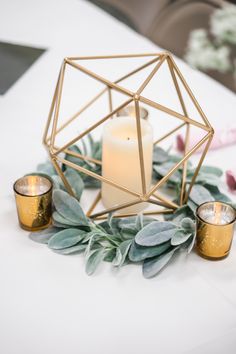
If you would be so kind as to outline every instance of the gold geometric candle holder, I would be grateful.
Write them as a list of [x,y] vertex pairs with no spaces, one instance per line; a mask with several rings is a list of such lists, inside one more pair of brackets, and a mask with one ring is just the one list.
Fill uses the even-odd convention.
[[[162,53],[121,55],[88,57],[68,57],[64,59],[61,67],[44,134],[43,141],[49,153],[52,162],[57,172],[60,176],[68,192],[73,195],[73,191],[62,171],[62,166],[66,165],[78,171],[130,194],[134,197],[131,202],[125,203],[94,213],[95,208],[101,198],[101,191],[97,196],[86,214],[95,219],[101,219],[110,212],[121,212],[120,216],[129,216],[133,213],[126,213],[122,214],[122,210],[132,205],[145,202],[162,207],[162,210],[147,211],[143,214],[169,213],[175,210],[187,201],[213,137],[214,131],[177,66],[171,54],[167,52]],[[72,145],[78,142],[108,120],[113,118],[119,111],[130,104],[135,106],[138,147],[138,152],[140,167],[140,176],[136,177],[141,179],[142,192],[131,190],[88,169],[65,159],[64,155],[66,154],[93,164],[102,166],[102,161],[96,159],[85,154],[69,149]],[[154,141],[154,145],[160,144],[181,129],[185,129],[185,150],[181,160],[171,167],[167,174],[148,190],[146,189],[145,176],[145,163],[143,154],[140,110],[140,104],[155,110],[159,115],[164,114],[173,119],[173,122],[178,122],[178,126],[173,127],[163,135]],[[66,72],[70,69],[86,75],[104,86],[102,90],[85,102],[81,108],[67,118],[63,124],[59,124],[59,115],[63,105],[62,96]],[[158,76],[160,69],[165,66],[170,76],[172,88],[175,92],[181,112],[177,109],[168,108],[168,104],[163,105],[157,100],[146,97],[145,90],[153,79]],[[78,130],[85,119],[79,120],[81,115],[98,101],[101,97],[105,98],[108,112],[94,122],[90,122],[88,127],[71,139],[65,140],[61,145],[56,141],[58,136],[63,134],[68,127],[76,121]],[[115,79],[109,79],[96,73],[83,63],[97,62],[98,68],[101,61],[105,61],[108,66],[116,60],[134,60],[138,58],[146,61],[137,67],[133,67],[131,71]],[[181,166],[182,172],[181,190],[179,203],[175,203],[169,197],[160,193],[160,189]],[[204,147],[194,173],[190,182],[186,184],[187,162],[191,155],[202,146]],[[127,88],[125,82],[130,79],[135,80],[136,75],[143,72],[150,69],[144,81],[138,84],[138,88],[134,90]],[[194,147],[189,148],[190,132],[191,127],[198,128],[203,135]],[[114,95],[120,93],[125,99],[121,104],[114,106]],[[195,108],[198,115],[198,119],[187,112],[189,103]],[[115,71],[120,66],[112,64]],[[168,90],[164,84],[162,90]],[[68,96],[72,94],[70,90]]]

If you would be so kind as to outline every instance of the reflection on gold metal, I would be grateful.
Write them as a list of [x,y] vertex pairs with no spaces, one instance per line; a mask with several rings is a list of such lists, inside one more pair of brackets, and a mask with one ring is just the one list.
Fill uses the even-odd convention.
[[199,206],[196,212],[197,220],[197,230],[196,243],[199,254],[206,258],[214,260],[225,258],[229,254],[231,246],[233,236],[234,232],[234,225],[236,217],[236,213],[233,207],[225,203],[219,202],[208,202],[203,204]]
[[[190,192],[204,159],[212,139],[214,132],[210,124],[177,66],[171,54],[167,52],[162,53],[157,53],[86,57],[75,57],[65,58],[62,64],[53,98],[43,139],[45,145],[56,170],[61,177],[69,193],[73,196],[73,191],[61,169],[62,164],[69,166],[98,180],[109,184],[134,196],[134,200],[129,205],[146,202],[152,204],[157,204],[164,209],[144,213],[149,215],[172,212],[187,201]],[[70,150],[70,146],[76,143],[89,133],[109,119],[113,119],[117,115],[121,114],[125,110],[130,109],[131,105],[135,115],[137,127],[138,150],[140,165],[140,175],[136,178],[141,178],[142,186],[142,192],[138,193],[114,182],[96,173],[69,161],[65,160],[62,153],[74,156],[83,160],[87,160],[100,166],[103,162]],[[141,127],[140,121],[143,117],[143,109],[142,104],[152,107],[168,114],[167,118],[180,120],[181,124],[154,142],[154,145],[159,143],[166,139],[180,129],[186,126],[185,135],[185,144],[186,148],[182,158],[164,177],[148,190],[146,190],[145,177],[145,166],[143,158],[143,153]],[[67,118],[67,121],[63,125],[59,126],[58,121],[65,72],[68,66],[80,71],[98,81],[104,85],[104,89],[98,93],[95,97],[90,98],[85,105],[81,108],[72,116]],[[181,113],[162,105],[155,101],[151,100],[144,95],[144,89],[158,72],[159,68],[166,65],[170,72],[173,84],[182,109]],[[62,146],[58,146],[55,142],[57,134],[63,134],[63,130],[76,119],[102,95],[107,95],[108,99],[107,102],[109,114],[99,119],[87,129]],[[147,62],[112,82],[106,78],[100,76],[80,64],[81,62],[88,60],[99,60],[124,59],[127,58],[147,58]],[[174,203],[171,199],[158,193],[158,189],[164,185],[175,171],[182,165],[183,169],[181,187],[181,195],[178,203]],[[151,65],[155,66],[154,68],[135,93],[122,86],[123,81]],[[186,191],[186,180],[187,162],[191,155],[200,148],[205,143],[204,150],[194,174]],[[112,208],[104,210],[98,213],[93,213],[101,197],[100,191],[95,200],[88,210],[87,215],[93,218],[102,219],[110,212],[122,211],[128,204],[116,205]],[[189,137],[191,126],[195,126],[205,132],[205,136],[190,150],[188,149]],[[193,104],[196,108],[201,118],[200,122],[189,116],[187,112],[187,106],[184,100],[182,89],[184,89]],[[113,95],[114,90],[119,92],[126,96],[126,101],[118,107],[114,108]],[[125,214],[119,213],[119,216],[129,216],[134,214]]]
[[14,187],[17,210],[19,221],[20,226],[24,229],[31,231],[35,231],[40,230],[46,228],[50,224],[52,211],[51,209],[52,191],[52,182],[48,178],[38,175],[30,175],[19,179],[15,182]]

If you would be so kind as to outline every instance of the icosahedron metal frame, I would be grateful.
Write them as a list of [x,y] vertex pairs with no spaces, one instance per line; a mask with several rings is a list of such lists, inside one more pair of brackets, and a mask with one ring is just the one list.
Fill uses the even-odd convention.
[[[190,193],[207,152],[213,137],[214,131],[189,87],[170,53],[166,52],[165,53],[120,55],[88,57],[68,57],[64,59],[61,67],[52,102],[43,138],[43,142],[49,153],[52,162],[57,172],[60,176],[68,192],[72,195],[74,195],[72,188],[61,170],[62,163],[98,180],[109,184],[134,196],[134,201],[115,206],[97,213],[92,213],[101,198],[101,193],[100,191],[87,213],[87,216],[96,219],[102,219],[109,213],[119,211],[125,208],[142,202],[146,202],[163,207],[161,211],[160,210],[148,211],[144,213],[149,215],[153,214],[168,213],[172,212],[184,204],[188,199]],[[137,132],[140,167],[140,176],[142,184],[142,193],[137,193],[104,177],[75,164],[60,156],[64,153],[81,159],[90,161],[96,164],[102,165],[102,161],[74,152],[69,149],[71,145],[77,142],[101,124],[113,116],[120,110],[133,102],[135,106]],[[147,191],[145,180],[145,170],[141,134],[141,130],[139,106],[140,102],[160,110],[181,121],[180,125],[153,143],[158,144],[181,128],[185,126],[185,151],[183,157],[166,175]],[[65,70],[68,65],[82,72],[107,86],[62,125],[58,127],[58,121]],[[55,136],[73,121],[99,98],[104,94],[108,94],[108,101],[110,113],[91,126],[82,133],[61,147],[55,146]],[[167,64],[182,108],[183,114],[179,113],[143,96],[142,93],[145,88],[154,75],[158,74],[158,69],[165,63]],[[151,57],[152,59],[115,81],[110,81],[89,70],[80,64],[81,61],[88,60],[131,58],[137,58],[140,57]],[[179,204],[175,203],[167,197],[156,192],[181,165],[183,165],[181,192]],[[119,85],[122,81],[152,64],[156,64],[154,68],[136,92],[132,92],[124,87]],[[187,161],[192,154],[201,147],[205,143],[206,143],[198,164],[190,184],[186,187],[186,183]],[[189,117],[186,106],[181,91],[178,81],[179,79],[202,119],[202,124]],[[188,152],[189,136],[190,126],[195,126],[205,131],[205,136],[192,148]],[[115,109],[112,108],[112,93],[113,89],[126,95],[128,99],[121,105]],[[118,214],[123,217],[135,214]]]

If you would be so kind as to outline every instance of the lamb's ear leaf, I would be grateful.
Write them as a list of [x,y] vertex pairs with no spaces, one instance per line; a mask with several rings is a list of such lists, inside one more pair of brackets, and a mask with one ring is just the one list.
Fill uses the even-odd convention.
[[100,248],[90,251],[89,256],[88,254],[86,265],[86,272],[88,275],[92,275],[96,270],[97,268],[100,264],[104,258],[105,256],[105,251],[103,248]]
[[168,252],[152,259],[148,259],[144,261],[143,266],[143,274],[145,278],[151,278],[153,277],[163,269],[171,259],[176,251],[178,250],[178,247],[175,247],[175,248]]
[[60,228],[54,227],[50,227],[46,229],[41,231],[35,232],[30,233],[29,236],[30,239],[36,242],[44,244],[47,244],[52,236],[61,230]]
[[67,248],[75,245],[81,241],[85,237],[86,233],[85,231],[79,229],[71,228],[70,229],[66,229],[61,231],[57,233],[50,239],[48,243],[48,247],[57,250]]
[[199,205],[205,202],[212,201],[214,201],[214,199],[213,197],[207,189],[201,185],[196,184],[196,185],[193,186],[189,196],[192,201],[196,204]]
[[185,233],[181,230],[178,230],[172,238],[171,241],[171,245],[174,246],[180,245],[186,242],[193,234],[191,233]]
[[58,213],[62,215],[64,218],[69,220],[73,223],[85,226],[88,226],[88,220],[83,211],[77,199],[68,194],[68,193],[61,190],[54,190],[53,195],[53,202],[56,209]]
[[65,174],[65,176],[68,180],[68,181],[72,187],[73,190],[75,194],[77,199],[80,199],[84,188],[84,184],[83,180],[79,174],[73,169],[71,168],[67,168],[64,174]]
[[159,255],[167,251],[171,247],[169,242],[167,242],[157,246],[147,247],[138,245],[134,240],[131,245],[131,247],[129,251],[129,259],[133,262],[139,262],[145,260],[145,259],[154,257]]
[[156,221],[149,224],[139,231],[135,237],[135,242],[140,245],[143,246],[155,246],[161,244],[170,240],[173,236],[177,230],[177,226],[170,222],[160,222]]

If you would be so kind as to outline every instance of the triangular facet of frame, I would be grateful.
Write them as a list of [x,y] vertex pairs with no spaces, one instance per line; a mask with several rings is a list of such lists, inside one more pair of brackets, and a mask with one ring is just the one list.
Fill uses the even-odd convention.
[[189,86],[186,80],[176,64],[172,56],[170,56],[169,60],[170,70],[172,71],[173,79],[178,87],[182,95],[183,100],[187,108],[187,112],[189,117],[192,117],[192,119],[200,123],[205,124],[208,128],[212,128],[206,116]]
[[[176,172],[189,158],[196,151],[207,141],[211,138],[211,133],[206,133],[203,139],[201,140],[197,143],[185,154],[179,162],[173,163],[168,166],[165,174],[152,188],[150,192],[148,193],[148,197],[150,197],[155,194],[155,192],[163,186],[163,184],[169,181],[173,180],[173,183],[177,177]],[[156,171],[158,174],[158,169]],[[163,168],[163,164],[161,167]],[[203,154],[204,156],[204,151]]]
[[[90,129],[92,130],[99,125],[98,122],[101,121],[110,114],[111,110],[115,113],[127,104],[132,101],[131,97],[120,91],[116,91],[115,99],[111,100],[111,90],[105,86],[101,91],[101,86],[99,91],[94,89],[93,84],[96,88],[97,81],[92,78],[88,79],[87,88],[83,84],[81,80],[74,81],[73,85],[69,86],[69,90],[75,91],[76,95],[72,97],[72,94],[67,94],[66,79],[65,76],[63,89],[61,90],[62,94],[60,100],[60,105],[59,110],[55,109],[55,113],[52,119],[53,124],[51,124],[51,137],[53,137],[53,128],[55,133],[55,137],[52,146],[55,150],[56,153],[73,144],[88,133]],[[86,88],[88,91],[87,97],[90,94],[91,99],[83,102],[82,107],[78,104],[81,90],[86,92]],[[59,100],[57,95],[54,105],[56,106]],[[70,109],[70,115],[65,109],[69,107]],[[80,73],[79,70],[71,69],[75,70],[74,74]],[[88,82],[92,83],[91,88]],[[48,143],[51,141],[49,136]],[[97,93],[91,97],[91,94]]]
[[[140,88],[139,92],[141,95],[141,100],[147,99],[150,101],[154,102],[160,106],[160,109],[166,109],[173,112],[173,115],[180,114],[193,120],[199,123],[204,126],[211,127],[206,117],[192,93],[182,74],[181,74],[174,61],[171,55],[167,55],[158,69],[155,75],[151,77],[149,81],[144,88]],[[167,97],[166,92],[168,90],[169,95]],[[189,106],[193,108],[189,110]]]
[[[67,59],[70,64],[75,66],[102,81],[108,85],[113,84],[119,85],[120,87],[128,89],[132,92],[136,92],[139,86],[143,82],[163,56],[163,54],[152,54],[154,55],[142,56],[135,55],[131,56],[119,56],[111,58],[106,56],[102,57],[97,57],[100,59],[95,61],[91,59],[87,59],[88,57],[78,59],[74,58],[69,58]],[[140,81],[140,84],[136,83]]]

